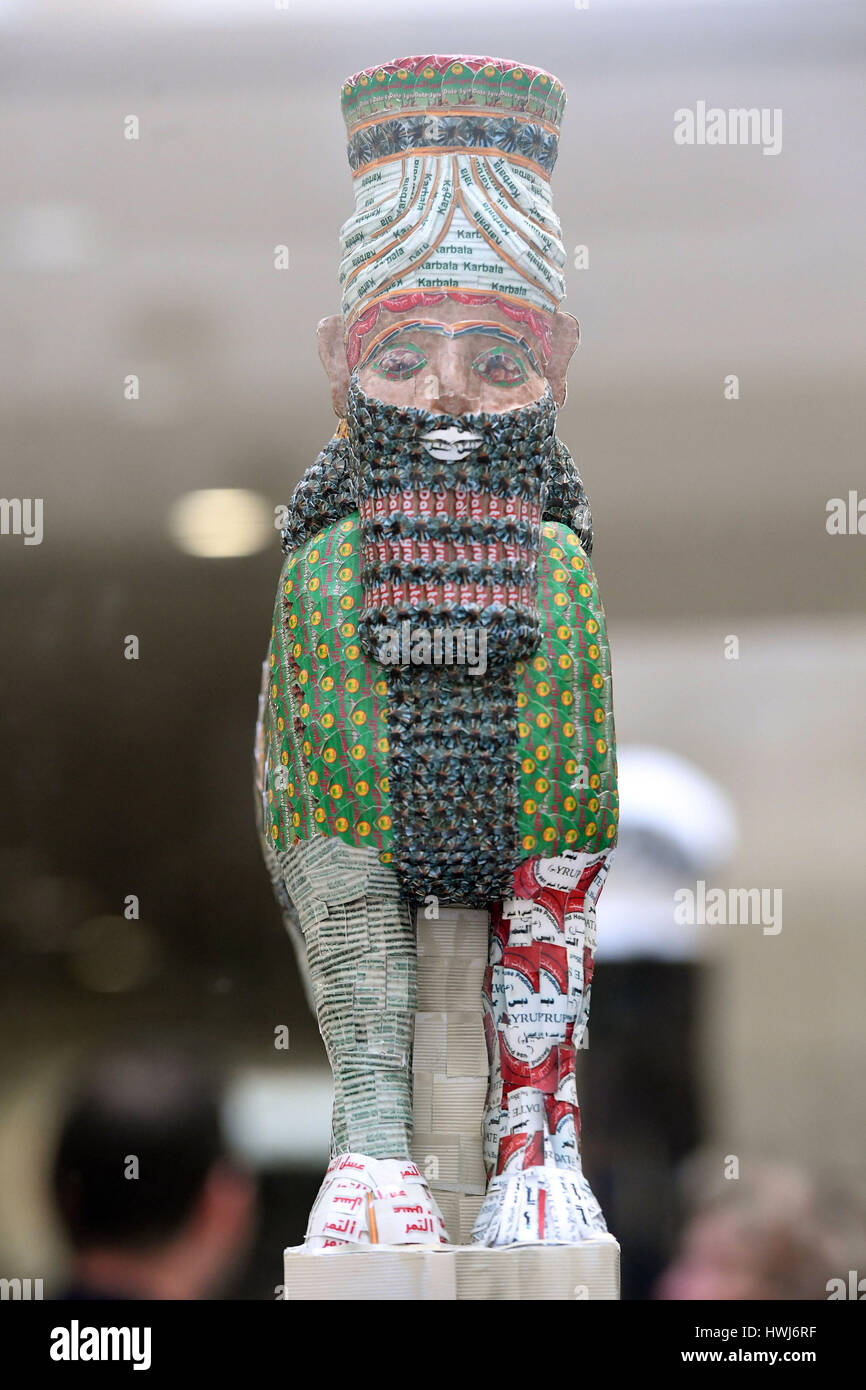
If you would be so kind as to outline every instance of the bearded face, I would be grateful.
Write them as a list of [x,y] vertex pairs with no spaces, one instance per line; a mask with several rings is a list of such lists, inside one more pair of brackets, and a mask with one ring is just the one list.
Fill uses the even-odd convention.
[[528,658],[537,647],[541,627],[536,608],[538,546],[553,444],[556,409],[548,388],[539,400],[505,411],[453,415],[386,403],[367,395],[354,377],[348,397],[348,440],[357,477],[363,558],[364,613],[360,633],[370,655],[388,662],[394,635],[408,622],[411,630],[467,629],[472,635],[470,651],[484,650],[486,665]]
[[[456,647],[446,636],[460,634],[475,670],[525,659],[537,648],[541,629],[536,604],[539,532],[554,465],[556,406],[542,367],[542,346],[518,323],[493,306],[490,321],[466,320],[466,305],[447,302],[425,316],[390,316],[364,352],[348,386],[346,415],[351,466],[356,476],[362,529],[364,604],[361,636],[370,655],[385,664],[405,650],[405,641],[395,645],[395,633],[406,634],[413,643],[413,661],[422,664],[447,664]],[[422,646],[418,633],[446,634],[445,643]]]

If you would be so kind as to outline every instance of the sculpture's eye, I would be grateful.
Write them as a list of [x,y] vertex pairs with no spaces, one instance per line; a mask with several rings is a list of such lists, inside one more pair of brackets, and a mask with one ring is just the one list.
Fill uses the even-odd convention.
[[412,376],[426,364],[427,358],[420,348],[409,344],[386,348],[373,364],[373,370],[385,377],[392,380],[404,379]]
[[521,384],[527,380],[528,373],[520,358],[512,351],[503,347],[497,347],[483,351],[473,362],[471,367],[486,381],[496,385],[513,386]]

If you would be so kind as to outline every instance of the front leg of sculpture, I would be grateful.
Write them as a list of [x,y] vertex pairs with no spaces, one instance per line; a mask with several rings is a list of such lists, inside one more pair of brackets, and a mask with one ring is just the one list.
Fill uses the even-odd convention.
[[348,846],[338,839],[318,838],[299,842],[280,857],[280,869],[286,889],[297,910],[304,943],[310,990],[334,1079],[331,1162],[309,1219],[305,1244],[310,1251],[364,1244],[435,1244],[446,1237],[445,1226],[421,1174],[408,1154],[412,1114],[411,1061],[416,1002],[416,948],[414,924],[395,875],[372,851]]
[[595,906],[608,870],[610,853],[589,854],[567,851],[559,857],[526,860],[515,874],[513,897],[495,905],[491,916],[490,959],[483,990],[490,1079],[484,1119],[485,1164],[489,1179],[487,1195],[474,1231],[474,1240],[487,1246],[526,1243],[575,1243],[607,1229],[598,1204],[582,1172],[576,1070],[578,1051],[585,1045],[595,946]]

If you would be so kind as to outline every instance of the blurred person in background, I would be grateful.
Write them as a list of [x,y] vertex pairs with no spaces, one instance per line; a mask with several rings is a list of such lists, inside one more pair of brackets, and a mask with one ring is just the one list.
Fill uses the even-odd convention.
[[[850,1203],[832,1196],[795,1167],[766,1163],[754,1166],[740,1178],[720,1178],[721,1163],[704,1156],[686,1168],[686,1198],[691,1211],[672,1262],[657,1284],[656,1297],[664,1301],[827,1300],[831,1280],[844,1280],[862,1229],[862,1214],[858,1217]],[[707,1178],[711,1161],[715,1177]]]
[[221,1092],[210,1073],[181,1052],[137,1049],[102,1057],[82,1069],[59,1133],[53,1175],[54,1194],[71,1250],[69,1282],[62,1299],[200,1299],[217,1293],[247,1247],[252,1232],[255,1203],[255,1183],[228,1158],[220,1120]]

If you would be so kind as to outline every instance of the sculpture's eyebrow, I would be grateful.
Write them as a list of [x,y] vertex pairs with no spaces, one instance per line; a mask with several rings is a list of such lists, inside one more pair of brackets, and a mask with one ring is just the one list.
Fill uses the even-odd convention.
[[542,377],[546,374],[531,344],[524,336],[498,323],[478,320],[447,323],[435,319],[413,318],[393,327],[370,342],[358,365],[358,371],[368,364],[374,355],[407,332],[427,331],[449,337],[460,337],[470,334],[479,334],[496,338],[520,349],[527,357],[534,371]]

